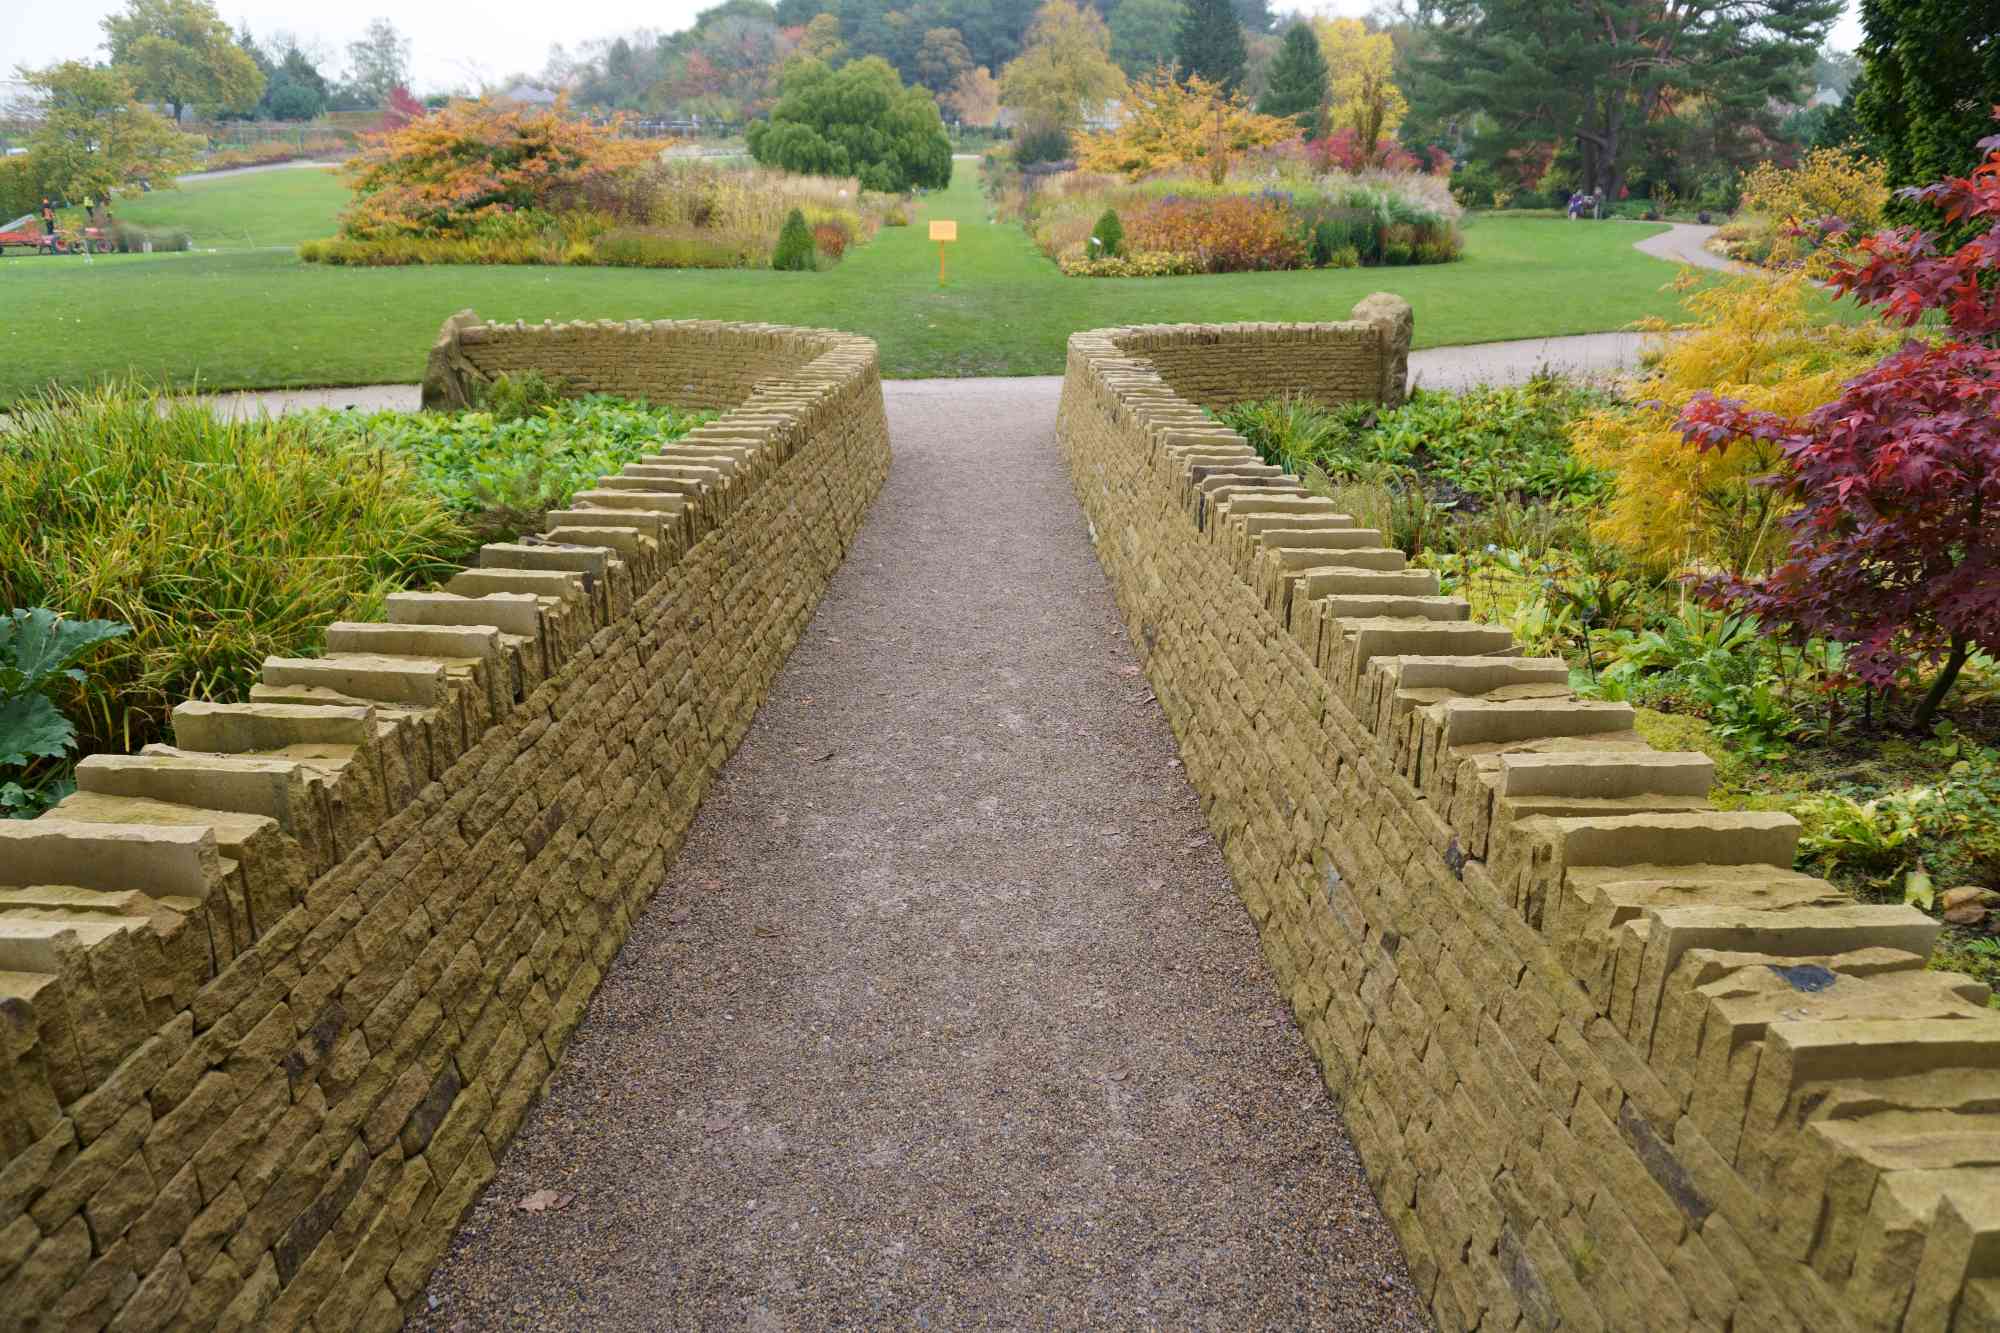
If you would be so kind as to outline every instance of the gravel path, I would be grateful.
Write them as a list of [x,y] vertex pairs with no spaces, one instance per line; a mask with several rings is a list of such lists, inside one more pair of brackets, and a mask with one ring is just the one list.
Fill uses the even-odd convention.
[[[1052,439],[1053,381],[963,381],[889,385],[895,467],[852,552],[566,1052],[549,1098],[532,1113],[434,1279],[415,1328],[1131,1327],[1393,1329],[1427,1328],[1399,1252],[1301,1039],[1268,979],[1256,942],[1119,623]],[[527,1213],[517,1202],[543,1188],[571,1197],[561,1210]]]

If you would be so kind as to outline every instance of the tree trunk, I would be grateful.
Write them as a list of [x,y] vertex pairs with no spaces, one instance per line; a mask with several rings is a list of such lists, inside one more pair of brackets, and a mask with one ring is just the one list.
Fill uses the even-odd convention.
[[1921,702],[1913,719],[1913,725],[1919,729],[1927,728],[1939,706],[1955,681],[1969,655],[1970,641],[1967,635],[1954,635],[1947,658],[1938,676]]

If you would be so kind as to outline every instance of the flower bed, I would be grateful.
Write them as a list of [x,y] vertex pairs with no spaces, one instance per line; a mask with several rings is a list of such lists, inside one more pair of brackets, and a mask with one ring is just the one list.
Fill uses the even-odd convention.
[[[1316,173],[1295,156],[1273,151],[1221,186],[1189,173],[1163,174],[1133,184],[1099,172],[1069,171],[1028,176],[1000,159],[989,158],[988,188],[1001,215],[1021,223],[1040,250],[1071,276],[1147,276],[1452,262],[1461,256],[1460,211],[1442,178],[1414,173]],[[1106,256],[1091,236],[1106,211],[1117,214],[1124,236],[1116,254]]]
[[[1851,651],[1827,638],[1792,647],[1743,607],[1708,608],[1678,575],[1773,557],[1755,548],[1770,521],[1752,512],[1750,478],[1777,460],[1727,460],[1739,475],[1727,475],[1670,434],[1679,408],[1701,389],[1796,405],[1823,400],[1891,342],[1881,326],[1810,325],[1793,318],[1789,294],[1781,329],[1751,332],[1756,288],[1746,285],[1702,307],[1703,323],[1666,344],[1663,369],[1610,392],[1544,379],[1519,387],[1418,393],[1402,408],[1351,405],[1330,410],[1300,399],[1240,403],[1215,413],[1264,455],[1442,578],[1442,590],[1470,601],[1474,617],[1507,626],[1527,655],[1563,657],[1580,696],[1634,704],[1640,733],[1659,748],[1704,750],[1716,763],[1718,806],[1790,812],[1802,822],[1797,869],[1827,877],[1865,902],[1907,902],[1943,917],[1946,931],[1931,965],[2000,982],[2000,806],[2000,662],[1977,652],[1968,660],[1945,716],[1926,729],[1903,720],[1927,680],[1912,672],[1900,694],[1871,698],[1854,676]],[[1631,511],[1646,500],[1671,508],[1669,519],[1640,530]],[[1604,440],[1623,431],[1631,447],[1607,450]],[[1691,542],[1687,530],[1707,526],[1713,534]]]
[[899,201],[897,196],[864,192],[857,180],[665,156],[654,145],[611,137],[608,131],[563,118],[561,111],[530,112],[482,103],[457,105],[372,140],[367,151],[350,166],[357,194],[336,237],[305,242],[297,251],[304,261],[339,265],[512,264],[686,268],[745,268],[769,266],[786,217],[799,211],[814,240],[813,268],[837,262],[851,246],[868,241]]

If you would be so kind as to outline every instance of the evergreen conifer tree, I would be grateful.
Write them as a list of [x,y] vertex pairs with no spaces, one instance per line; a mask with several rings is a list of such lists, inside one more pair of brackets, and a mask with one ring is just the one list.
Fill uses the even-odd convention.
[[1239,88],[1247,63],[1247,49],[1232,0],[1190,0],[1177,35],[1176,50],[1180,76],[1198,75],[1230,92]]
[[782,227],[774,252],[772,268],[782,271],[811,271],[817,267],[814,239],[800,209],[794,208],[789,213]]
[[1320,107],[1329,95],[1329,71],[1315,34],[1307,23],[1298,22],[1289,27],[1268,72],[1268,86],[1257,108],[1262,114],[1291,118],[1304,130],[1312,130]]
[[[2000,16],[2000,0],[1967,0],[1953,4],[1920,3],[1916,0],[1864,0],[1860,7],[1864,33],[1859,52],[1863,71],[1842,110],[1851,108],[1871,146],[1885,158],[1892,187],[1926,184],[1940,177],[1966,175],[1980,159],[1975,143],[1993,132],[1992,109],[2000,100]],[[1937,228],[1939,215],[1926,204],[1898,198],[1887,210],[1895,221]],[[1949,228],[1945,240],[1950,246],[1968,237],[1967,228]]]

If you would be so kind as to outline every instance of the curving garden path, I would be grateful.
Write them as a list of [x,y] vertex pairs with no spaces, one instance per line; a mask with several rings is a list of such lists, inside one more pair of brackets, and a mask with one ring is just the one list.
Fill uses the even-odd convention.
[[1734,273],[1757,273],[1757,268],[1724,257],[1709,249],[1708,243],[1718,231],[1719,227],[1703,224],[1667,223],[1667,230],[1650,236],[1635,243],[1635,248],[1654,257],[1699,268]]
[[1267,977],[1257,942],[1122,629],[1051,435],[1056,400],[1048,381],[902,381],[886,386],[896,459],[885,489],[754,726],[707,798],[683,852],[611,969],[553,1080],[431,1283],[420,1328],[1122,1327],[1412,1329],[1427,1327],[1399,1251],[1307,1051]]

